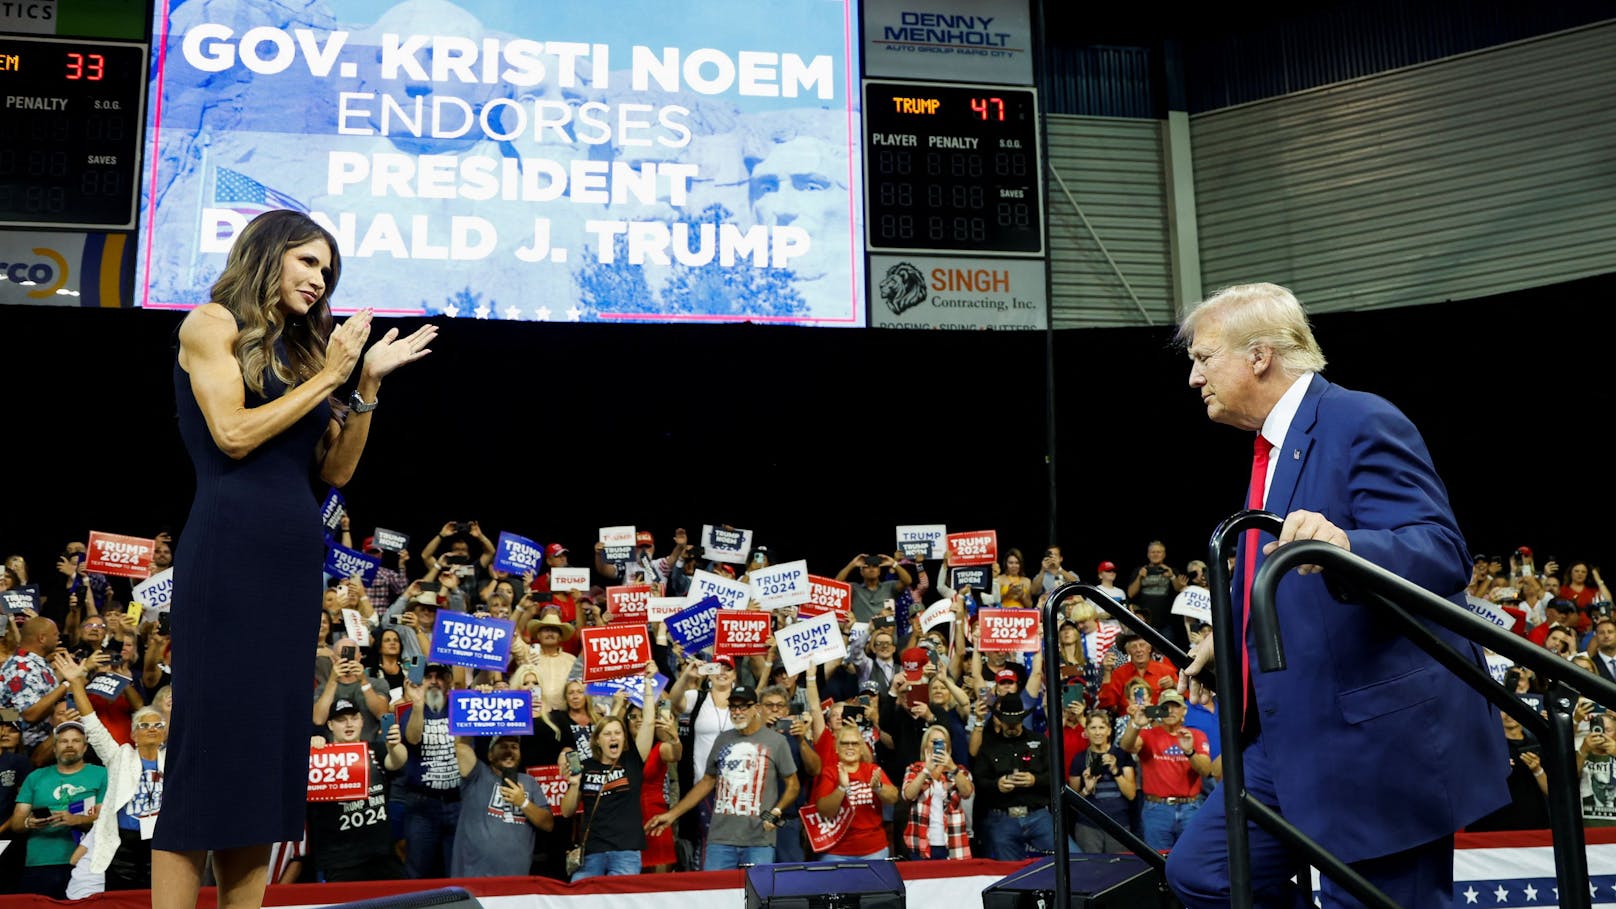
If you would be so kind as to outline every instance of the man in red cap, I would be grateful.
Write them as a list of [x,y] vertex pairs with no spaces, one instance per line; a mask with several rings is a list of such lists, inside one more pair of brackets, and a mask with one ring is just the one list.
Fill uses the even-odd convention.
[[[534,599],[539,602],[539,618],[548,609],[556,610],[562,622],[581,628],[580,609],[582,602],[593,602],[580,591],[553,591],[551,573],[555,568],[569,568],[569,550],[560,542],[554,542],[544,547],[546,571],[535,578],[531,585]],[[573,655],[581,654],[581,641],[573,636],[563,640],[562,649]]]
[[[1126,591],[1116,586],[1117,566],[1113,561],[1103,561],[1098,565],[1096,575],[1098,579],[1096,585],[1114,600],[1120,603],[1125,602],[1127,598]],[[1096,604],[1097,609],[1108,616],[1102,604]]]

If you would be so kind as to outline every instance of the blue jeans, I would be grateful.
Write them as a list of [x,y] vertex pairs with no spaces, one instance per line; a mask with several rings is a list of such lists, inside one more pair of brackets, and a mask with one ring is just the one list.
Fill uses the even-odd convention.
[[404,799],[406,814],[404,828],[406,840],[406,865],[411,879],[447,877],[461,807],[458,801],[445,801],[413,793],[406,793]]
[[1151,848],[1159,852],[1172,850],[1190,821],[1200,809],[1204,799],[1187,803],[1172,805],[1153,802],[1146,798],[1141,807],[1142,837]]
[[806,857],[803,842],[801,820],[795,816],[784,821],[781,827],[777,830],[775,846],[775,861],[781,863],[799,863],[805,861]]
[[989,811],[984,815],[979,835],[985,858],[1003,861],[1021,861],[1030,856],[1050,855],[1054,851],[1053,822],[1046,807],[1028,811],[1027,816],[1015,818],[1000,810]]
[[883,861],[889,857],[889,849],[883,849],[864,855],[843,855],[826,853],[820,857],[820,861]]
[[641,853],[634,851],[608,851],[583,855],[581,866],[572,876],[572,882],[596,876],[635,875],[641,873]]
[[773,846],[739,846],[716,843],[709,840],[706,847],[703,869],[707,871],[739,869],[743,865],[772,864],[775,859],[775,850]]

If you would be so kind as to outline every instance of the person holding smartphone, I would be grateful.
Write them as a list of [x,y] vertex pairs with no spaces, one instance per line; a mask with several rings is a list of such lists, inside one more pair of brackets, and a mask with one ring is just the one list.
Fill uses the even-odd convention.
[[[1113,724],[1109,714],[1099,711],[1087,717],[1085,724],[1088,748],[1073,752],[1068,771],[1068,784],[1125,828],[1131,828],[1131,805],[1137,794],[1136,767],[1131,755],[1113,744]],[[1084,853],[1121,853],[1129,851],[1122,843],[1080,815],[1071,833],[1075,850]]]
[[324,725],[328,722],[332,705],[338,700],[346,700],[361,706],[364,722],[361,738],[368,741],[376,737],[380,715],[389,711],[390,691],[387,680],[379,671],[366,669],[357,645],[350,637],[337,640],[334,649],[335,659],[325,677],[325,681],[314,701],[312,719],[315,725]]
[[490,877],[527,875],[531,863],[537,830],[550,831],[555,826],[551,808],[535,778],[520,771],[521,740],[515,735],[495,735],[489,742],[485,760],[479,761],[468,737],[456,737],[454,751],[461,779],[460,800],[463,806],[454,836],[449,869],[449,877]]
[[[383,739],[368,740],[369,788],[364,798],[338,802],[310,802],[307,823],[308,860],[326,882],[404,879],[408,874],[393,847],[386,782],[383,771],[394,772],[403,768],[408,757],[398,725],[390,723]],[[364,710],[357,702],[338,698],[331,707],[327,725],[330,744],[349,744],[363,741]]]
[[902,839],[911,859],[959,859],[972,857],[968,832],[968,818],[962,803],[973,796],[975,788],[969,769],[955,762],[952,755],[952,734],[943,725],[933,725],[927,728],[919,744],[919,759],[910,764],[905,773],[900,793],[911,809]]
[[54,763],[31,772],[19,790],[10,825],[13,832],[27,837],[25,866],[16,891],[63,899],[72,869],[71,858],[79,834],[88,830],[99,815],[96,807],[105,801],[108,779],[105,767],[86,763],[87,737],[83,723],[69,720],[54,727]]

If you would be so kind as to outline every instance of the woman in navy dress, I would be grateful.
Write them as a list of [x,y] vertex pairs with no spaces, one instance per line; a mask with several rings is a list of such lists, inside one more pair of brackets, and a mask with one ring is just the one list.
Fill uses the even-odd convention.
[[[173,717],[165,779],[165,808],[153,838],[153,903],[159,909],[195,907],[206,856],[212,851],[219,907],[261,906],[271,844],[301,838],[305,815],[308,733],[312,718],[308,633],[319,621],[324,542],[312,473],[337,488],[350,480],[364,447],[383,377],[427,354],[437,328],[429,325],[402,339],[394,328],[364,353],[373,316],[366,308],[334,328],[329,301],[341,271],[334,238],[301,212],[273,211],[254,218],[237,237],[208,303],[191,312],[181,325],[174,378],[180,432],[197,474],[196,495],[177,554],[172,627]],[[252,696],[242,703],[238,684],[243,645],[253,653]],[[357,387],[345,406],[329,401],[360,365]]]

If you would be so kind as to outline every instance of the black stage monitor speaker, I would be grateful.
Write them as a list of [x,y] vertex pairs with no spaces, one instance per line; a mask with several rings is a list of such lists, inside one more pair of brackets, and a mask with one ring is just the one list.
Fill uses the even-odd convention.
[[758,865],[747,869],[745,879],[746,909],[890,909],[905,909],[905,886],[893,863],[886,861],[845,861],[799,864]]
[[[1162,877],[1141,859],[1130,855],[1071,855],[1069,863],[1070,909],[1168,909],[1181,906],[1170,894]],[[1063,905],[1054,898],[1055,871],[1052,858],[1044,858],[1022,870],[1004,878],[985,889],[982,896],[983,909],[1057,909]]]
[[330,909],[429,909],[482,909],[480,902],[465,889],[458,887],[444,887],[435,889],[374,898],[340,904]]

